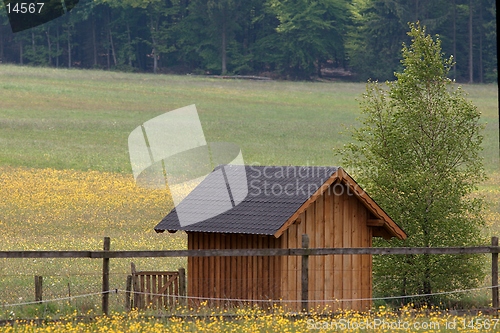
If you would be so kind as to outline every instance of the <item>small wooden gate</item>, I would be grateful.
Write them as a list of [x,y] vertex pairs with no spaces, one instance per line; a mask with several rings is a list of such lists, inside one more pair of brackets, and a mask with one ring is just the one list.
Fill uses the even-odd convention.
[[178,271],[136,271],[135,264],[131,262],[131,274],[127,279],[127,290],[133,290],[133,297],[131,298],[130,292],[127,292],[126,301],[126,305],[127,309],[135,308],[142,309],[149,308],[158,309],[170,307],[180,304],[185,304],[186,289],[185,286],[185,269],[180,267]]

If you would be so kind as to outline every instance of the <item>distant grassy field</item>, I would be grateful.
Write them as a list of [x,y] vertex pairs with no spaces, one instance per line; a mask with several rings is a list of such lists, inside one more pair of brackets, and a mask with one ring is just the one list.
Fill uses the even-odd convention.
[[[222,80],[196,77],[132,74],[98,71],[60,70],[0,65],[0,227],[2,231],[0,250],[27,249],[100,249],[103,236],[112,236],[112,249],[168,249],[185,247],[185,238],[180,234],[156,235],[152,228],[173,207],[167,191],[147,191],[134,186],[126,140],[132,130],[144,122],[165,112],[196,103],[207,141],[228,141],[240,145],[246,163],[277,165],[339,165],[339,160],[333,153],[349,140],[344,127],[356,126],[359,113],[357,98],[363,93],[365,84],[356,83],[276,82]],[[46,294],[48,298],[100,291],[99,261],[57,260],[0,260],[0,303],[13,303],[33,299],[33,275],[43,275],[46,279]],[[485,195],[490,204],[487,214],[488,234],[500,232],[500,204],[498,200],[500,193],[497,90],[496,85],[465,85],[464,89],[483,114],[482,121],[486,123],[483,155],[490,180],[481,186],[479,193]],[[112,288],[123,289],[130,260],[112,260]],[[182,260],[154,260],[138,261],[139,269],[175,269],[186,263]],[[10,317],[10,308],[0,310],[0,317]],[[99,301],[98,296],[86,305],[92,309]],[[122,303],[122,295],[112,296],[116,305]]]
[[301,83],[265,82],[240,82],[177,76],[134,75],[108,72],[54,70],[11,67],[0,67],[2,110],[0,164],[23,166],[65,168],[119,172],[130,172],[127,148],[127,136],[134,128],[145,121],[170,110],[191,104],[197,105],[207,141],[230,141],[239,144],[247,161],[265,164],[333,164],[332,148],[340,146],[345,140],[339,135],[343,123],[352,124],[356,115],[356,98],[363,89],[359,84],[336,85]]
[[[196,103],[207,141],[229,141],[240,145],[246,162],[279,165],[335,165],[339,163],[332,153],[332,149],[340,147],[350,139],[344,132],[344,126],[355,126],[359,114],[357,98],[363,93],[365,85],[360,83],[278,82],[220,80],[186,76],[173,76],[117,73],[113,72],[46,69],[1,65],[0,73],[0,165],[86,170],[131,173],[126,139],[132,130],[143,122],[163,113],[187,105]],[[488,170],[498,170],[498,117],[496,85],[463,86],[483,114],[483,121],[488,123],[485,133],[484,155]]]

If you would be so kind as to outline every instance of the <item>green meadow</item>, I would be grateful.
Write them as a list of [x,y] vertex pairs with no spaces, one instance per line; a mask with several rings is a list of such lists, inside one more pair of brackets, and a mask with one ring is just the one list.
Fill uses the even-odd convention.
[[[326,82],[296,82],[225,80],[190,76],[175,76],[21,67],[2,65],[0,69],[0,165],[64,169],[93,170],[126,173],[131,173],[127,145],[128,134],[143,122],[163,113],[187,105],[196,104],[207,141],[228,141],[240,145],[246,162],[275,165],[335,165],[339,162],[332,152],[350,140],[345,128],[357,125],[356,119],[359,115],[358,101],[366,86],[362,83]],[[493,172],[499,168],[497,85],[463,85],[464,89],[482,113],[486,124],[483,156],[488,171]]]
[[[112,249],[169,249],[185,247],[185,239],[181,234],[156,235],[152,228],[173,206],[167,192],[147,192],[134,188],[128,152],[127,139],[132,130],[146,121],[171,110],[192,104],[196,104],[207,142],[223,141],[237,144],[241,149],[245,162],[266,165],[339,165],[339,158],[334,152],[349,142],[348,127],[357,126],[360,113],[357,103],[365,89],[364,83],[225,80],[205,77],[119,73],[115,72],[22,67],[0,64],[0,225],[3,233],[0,250],[39,249],[61,250],[65,249],[88,250],[100,249],[103,236],[112,236]],[[100,261],[46,260],[0,260],[0,304],[10,304],[34,299],[33,275],[45,275],[47,298],[98,292],[100,288]],[[479,187],[477,194],[486,197],[487,203],[485,235],[500,235],[500,177],[497,85],[463,85],[463,89],[482,113],[482,120],[485,124],[482,154],[489,179]],[[114,260],[112,264],[112,289],[123,289],[130,261]],[[173,260],[141,260],[138,264],[139,269],[176,269],[185,263],[182,259]],[[99,302],[99,297],[79,300],[79,310],[94,309]],[[113,296],[112,310],[122,304],[123,295]],[[11,308],[0,309],[0,318],[9,318]],[[29,311],[60,311],[46,307]]]

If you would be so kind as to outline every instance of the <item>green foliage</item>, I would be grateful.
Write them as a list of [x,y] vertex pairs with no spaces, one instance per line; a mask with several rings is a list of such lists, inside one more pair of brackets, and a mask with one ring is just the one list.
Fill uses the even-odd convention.
[[179,57],[190,68],[198,68],[211,74],[220,74],[235,73],[240,74],[256,70],[252,65],[253,57],[249,45],[254,39],[252,20],[263,5],[257,1],[225,0],[215,0],[207,1],[195,0],[190,2],[187,8],[190,13],[180,23],[178,27],[178,39]]
[[320,1],[298,0],[281,1],[277,0],[268,0],[269,11],[278,19],[279,24],[276,28],[279,46],[280,66],[283,71],[295,77],[306,78],[317,73],[322,63],[327,60],[334,60],[342,63],[344,59],[344,32],[348,18],[347,2],[338,0],[324,0]]
[[[464,97],[464,93],[447,76],[453,64],[453,58],[444,59],[439,38],[433,39],[419,24],[410,25],[411,31],[407,34],[413,39],[410,46],[403,45],[403,72],[395,73],[397,80],[387,83],[387,90],[376,82],[369,82],[361,103],[364,118],[361,127],[353,131],[353,138],[357,141],[345,147],[344,164],[351,168],[356,176],[374,198],[407,233],[409,237],[406,241],[390,240],[389,246],[424,247],[451,246],[468,246],[486,243],[481,236],[482,218],[482,201],[471,197],[471,193],[485,176],[480,152],[482,139],[479,113],[474,105]],[[477,256],[412,255],[408,256],[379,256],[374,260],[375,288],[378,293],[384,295],[407,295],[438,292],[478,286],[484,276],[481,258]],[[387,242],[379,241],[377,245],[387,246]]]
[[[272,74],[283,78],[308,79],[349,71],[351,78],[364,80],[369,78],[379,80],[394,79],[394,71],[401,70],[399,55],[401,42],[408,41],[406,33],[408,21],[421,21],[432,32],[441,35],[443,49],[448,54],[453,54],[456,64],[449,76],[459,81],[470,81],[469,63],[472,63],[473,82],[494,82],[497,76],[496,65],[496,16],[494,0],[316,0],[246,0],[122,0],[81,0],[69,14],[29,31],[12,34],[4,11],[0,11],[0,55],[3,63],[91,68],[103,68],[128,71],[138,71],[188,73]],[[469,40],[469,31],[472,31],[472,46]],[[32,30],[35,36],[28,36]]]
[[370,78],[374,79],[385,80],[394,78],[393,73],[398,68],[399,53],[401,42],[405,41],[405,29],[402,25],[402,20],[401,15],[405,12],[397,1],[391,2],[376,0],[372,1],[368,0],[356,0],[351,7],[353,23],[348,30],[348,36],[346,44],[346,51],[349,61],[350,66],[360,78],[365,80]]
[[40,45],[41,34],[39,32],[45,30],[41,27],[35,27],[20,33],[15,36],[15,40],[18,42],[22,42],[24,46],[23,55],[23,61],[32,65],[47,65],[47,61],[48,51],[46,45]]
[[442,40],[442,46],[446,53],[454,55],[456,64],[449,76],[460,81],[469,81],[470,44],[469,40],[470,28],[468,19],[472,18],[472,57],[474,82],[489,82],[496,77],[496,48],[495,31],[496,23],[494,9],[494,2],[490,0],[474,0],[470,1],[458,0],[354,0],[351,7],[352,23],[348,27],[346,42],[346,54],[351,70],[356,73],[358,78],[364,79],[390,80],[394,79],[393,72],[401,70],[399,60],[399,51],[401,43],[408,41],[406,36],[407,22],[421,21],[432,34],[439,34]]

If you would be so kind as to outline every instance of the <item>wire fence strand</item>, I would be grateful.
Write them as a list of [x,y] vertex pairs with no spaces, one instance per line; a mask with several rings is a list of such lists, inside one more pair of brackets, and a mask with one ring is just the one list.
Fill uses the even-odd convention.
[[[111,290],[84,294],[50,299],[46,300],[25,302],[6,304],[2,304],[2,307],[10,307],[46,303],[56,302],[100,295],[108,293],[109,294],[127,293],[132,294],[137,294],[153,296],[159,296],[177,299],[187,299],[207,301],[223,301],[230,302],[253,303],[300,303],[304,300],[289,300],[257,299],[220,298],[177,295],[172,295],[148,292],[130,291],[119,289],[109,289]],[[411,298],[426,297],[471,292],[492,289],[499,286],[487,286],[475,288],[457,290],[444,292],[420,294],[382,297],[362,298],[316,300],[308,300],[305,302],[318,303],[344,302],[361,301],[370,301],[387,300]]]

